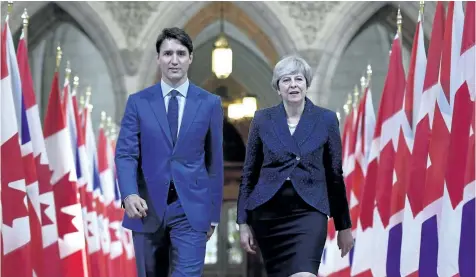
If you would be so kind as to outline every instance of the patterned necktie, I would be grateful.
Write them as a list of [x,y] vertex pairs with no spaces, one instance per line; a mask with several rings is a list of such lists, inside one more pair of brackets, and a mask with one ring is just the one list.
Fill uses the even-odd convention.
[[171,96],[168,106],[168,111],[167,115],[171,133],[173,141],[174,147],[175,145],[177,140],[178,126],[178,115],[179,111],[178,102],[177,96],[179,92],[177,90],[173,90],[170,92]]

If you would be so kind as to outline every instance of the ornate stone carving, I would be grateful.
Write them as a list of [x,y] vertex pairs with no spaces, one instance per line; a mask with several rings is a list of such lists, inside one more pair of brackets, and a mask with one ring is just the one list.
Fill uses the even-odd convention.
[[126,73],[131,76],[137,73],[138,68],[142,52],[140,47],[137,44],[137,40],[141,32],[148,22],[152,13],[157,10],[157,8],[160,2],[151,1],[137,2],[131,1],[119,2],[114,1],[112,2],[108,1],[104,3],[105,7],[109,10],[112,16],[122,31],[126,40],[127,48],[120,51],[125,67]]
[[317,49],[305,49],[298,51],[298,53],[297,54],[307,61],[307,62],[311,67],[313,71],[314,74],[315,72],[322,56],[322,51]]
[[140,64],[142,52],[143,51],[138,48],[133,48],[135,49],[121,49],[120,52],[125,68],[126,74],[132,76],[136,74],[138,70]]
[[111,13],[114,19],[119,26],[123,31],[127,41],[127,45],[130,47],[135,47],[136,40],[150,18],[150,16],[157,8],[160,2],[150,1],[123,1],[108,1],[104,2],[105,6]]
[[297,25],[301,30],[307,43],[312,44],[316,40],[318,31],[323,24],[326,16],[333,8],[337,6],[341,2],[333,1],[318,1],[314,2],[302,1],[283,1],[282,4],[288,7],[289,16],[294,19]]

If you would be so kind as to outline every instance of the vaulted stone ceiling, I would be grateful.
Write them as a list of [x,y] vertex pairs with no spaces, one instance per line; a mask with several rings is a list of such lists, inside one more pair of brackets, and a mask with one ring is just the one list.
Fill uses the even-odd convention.
[[[367,2],[363,1],[345,2],[310,2],[287,1],[283,2],[226,2],[230,7],[230,12],[242,12],[249,20],[244,22],[239,19],[231,23],[246,33],[247,25],[250,31],[250,25],[258,26],[263,42],[255,41],[258,48],[267,58],[267,64],[271,70],[277,60],[269,54],[274,52],[277,57],[293,53],[299,53],[309,62],[315,71],[314,81],[310,93],[311,100],[325,106],[330,93],[330,83],[336,66],[346,47],[362,25],[378,10],[387,4],[400,5],[405,20],[416,21],[418,13],[418,2]],[[150,84],[155,78],[155,55],[154,42],[161,29],[167,26],[185,27],[194,18],[215,18],[217,9],[206,9],[210,5],[218,5],[213,2],[133,2],[103,2],[99,1],[73,2],[54,2],[75,20],[77,24],[96,45],[106,61],[116,85],[116,93],[127,95]],[[15,2],[10,24],[15,33],[21,26],[21,14],[26,7],[31,17],[50,2]],[[424,23],[424,29],[427,34],[431,26],[435,3],[427,2],[425,12],[428,16]],[[2,1],[2,18],[4,18],[7,2]],[[196,20],[192,23],[205,28],[204,21]],[[206,24],[213,24],[213,19]]]

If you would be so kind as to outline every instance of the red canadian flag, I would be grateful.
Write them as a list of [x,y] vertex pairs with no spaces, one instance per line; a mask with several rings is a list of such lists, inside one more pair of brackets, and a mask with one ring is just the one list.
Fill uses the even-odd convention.
[[[58,240],[58,234],[53,192],[51,182],[51,173],[48,160],[38,107],[33,86],[33,82],[29,66],[27,44],[23,35],[19,42],[17,50],[17,57],[22,87],[23,102],[26,113],[26,122],[30,136],[34,159],[38,182],[38,189],[37,193],[40,216],[39,216],[41,227],[41,239],[43,250],[41,256],[36,255],[36,260],[42,264],[41,272],[36,272],[39,277],[60,276],[59,250],[57,242]],[[33,186],[31,192],[33,193],[35,188]],[[43,261],[48,260],[48,265]]]
[[33,276],[30,257],[30,243],[31,239],[29,218],[27,200],[25,177],[21,154],[17,120],[12,91],[11,77],[8,70],[7,49],[7,42],[6,38],[8,25],[4,27],[1,39],[1,95],[0,100],[1,116],[1,125],[0,132],[1,144],[0,148],[1,156],[0,176],[1,190],[1,203],[2,207],[1,214],[2,225],[1,232],[2,237],[1,244],[1,262],[2,266],[1,271],[1,276]]
[[52,179],[58,224],[58,228],[59,238],[58,239],[59,251],[62,264],[62,276],[69,277],[69,276],[82,277],[87,276],[87,255],[85,248],[84,227],[77,183],[77,179],[74,159],[70,141],[70,137],[60,93],[58,81],[58,72],[56,71],[54,75],[45,121],[44,131],[46,136],[45,143],[51,167],[53,171]]

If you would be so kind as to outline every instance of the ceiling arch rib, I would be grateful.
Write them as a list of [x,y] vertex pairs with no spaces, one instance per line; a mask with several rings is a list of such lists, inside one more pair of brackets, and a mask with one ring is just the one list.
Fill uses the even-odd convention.
[[194,15],[184,27],[184,28],[194,40],[200,32],[209,25],[216,21],[220,21],[221,13],[220,9],[223,7],[223,17],[242,31],[247,36],[256,43],[256,44],[266,56],[269,64],[273,64],[278,60],[278,55],[267,35],[262,31],[260,27],[256,25],[250,17],[234,4],[230,2],[213,2],[204,8],[198,13]]
[[[205,28],[219,19],[220,3],[214,2],[168,2],[167,5],[159,5],[160,15],[155,19],[141,38],[143,45],[145,45],[144,52],[139,68],[138,81],[138,90],[151,85],[156,81],[157,73],[155,43],[157,37],[163,28],[168,27],[175,26],[183,28],[191,35],[194,40],[199,33]],[[242,33],[251,38],[260,50],[267,58],[268,67],[273,67],[279,58],[290,53],[295,52],[295,46],[293,41],[282,24],[279,19],[273,16],[273,12],[269,9],[268,4],[259,2],[225,2],[225,19],[239,29]],[[240,17],[234,16],[239,14]]]

